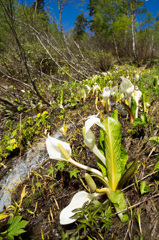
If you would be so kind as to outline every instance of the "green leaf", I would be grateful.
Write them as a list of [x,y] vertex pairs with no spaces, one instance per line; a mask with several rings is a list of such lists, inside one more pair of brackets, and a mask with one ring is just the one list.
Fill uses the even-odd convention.
[[126,165],[128,159],[128,155],[126,151],[122,145],[121,146],[121,153],[120,157],[121,165],[121,174],[123,175],[125,169],[125,165]]
[[121,130],[121,124],[116,120],[110,117],[109,117],[103,121],[103,124],[106,130],[105,137],[105,147],[106,161],[107,175],[108,179],[108,183],[110,187],[111,191],[115,191],[118,183],[121,177],[121,158],[120,160],[121,154],[121,139],[122,135]]
[[126,182],[134,173],[137,168],[138,164],[138,158],[137,156],[135,160],[131,165],[122,176],[117,186],[117,189],[122,189],[122,187]]
[[23,106],[19,106],[17,109],[19,111],[21,111],[25,108]]
[[150,190],[150,186],[148,186],[146,181],[142,181],[140,185],[140,191],[141,195],[142,195],[149,192]]
[[76,169],[74,169],[71,171],[69,171],[70,175],[70,179],[71,178],[74,176],[76,179],[77,177],[77,173],[81,172],[79,170],[75,168]]
[[62,171],[68,167],[68,163],[65,161],[58,161],[56,164],[56,169],[57,171],[60,170]]
[[159,136],[155,136],[153,137],[152,137],[148,140],[154,143],[159,144]]
[[[119,190],[117,190],[112,192],[111,192],[108,197],[109,197],[110,201],[113,203],[116,210],[118,212],[127,208],[126,202],[124,196],[123,192]],[[124,222],[128,221],[129,218],[127,213],[125,212],[121,212],[123,213],[119,213],[118,215],[121,221]]]
[[17,129],[16,129],[12,132],[11,136],[14,137],[15,137],[17,133]]
[[146,113],[142,114],[141,113],[140,118],[136,118],[133,122],[133,127],[141,126],[145,127],[148,122],[148,120],[146,114],[144,114]]
[[131,102],[131,110],[134,117],[135,115],[135,113],[137,106],[136,102],[132,97]]
[[154,171],[159,170],[159,161],[155,164]]
[[52,176],[55,170],[55,169],[51,164],[51,166],[48,170],[48,175],[50,176],[52,173]]
[[14,236],[18,236],[25,232],[25,230],[23,229],[28,223],[28,221],[22,220],[21,222],[22,216],[14,216],[16,217],[11,217],[8,221],[9,228],[7,229],[8,233],[7,235],[8,239],[14,239]]
[[111,113],[111,117],[118,121],[118,109],[116,109],[116,111],[115,109],[113,113]]
[[76,229],[76,230],[73,234],[74,237],[82,228],[84,232],[84,236],[86,233],[86,225],[85,224],[80,224]]
[[86,111],[88,109],[88,105],[85,105],[84,108]]
[[148,121],[146,113],[144,113],[140,115],[140,118],[142,122],[147,123],[148,123]]
[[14,240],[14,235],[10,233],[7,234],[7,239],[12,240]]
[[[101,129],[100,132],[100,136],[98,144],[98,148],[101,153],[105,156],[105,134],[104,130]],[[97,163],[101,170],[103,174],[103,176],[106,176],[107,175],[106,170],[106,168],[103,162],[98,158],[97,159]]]
[[42,184],[43,183],[37,182],[36,185],[39,189],[40,188]]

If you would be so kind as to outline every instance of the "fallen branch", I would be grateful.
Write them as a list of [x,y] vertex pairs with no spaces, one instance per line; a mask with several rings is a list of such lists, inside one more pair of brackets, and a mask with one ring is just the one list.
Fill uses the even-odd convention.
[[[138,182],[142,181],[147,178],[153,175],[153,174],[157,174],[155,173],[159,172],[158,170],[154,172],[149,174],[142,178],[137,181]],[[132,184],[124,188],[122,191],[124,191],[129,188],[135,185],[135,183],[132,183]]]
[[143,203],[145,203],[147,201],[159,196],[159,193],[146,199],[142,201],[131,206],[127,208],[125,208],[125,209],[115,213],[116,216],[118,214],[126,211],[134,208],[142,204]]

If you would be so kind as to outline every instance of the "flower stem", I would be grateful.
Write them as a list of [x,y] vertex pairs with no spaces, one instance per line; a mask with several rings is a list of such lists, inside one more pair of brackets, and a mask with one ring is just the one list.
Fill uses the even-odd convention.
[[80,168],[85,170],[90,171],[93,173],[102,177],[103,176],[101,172],[96,169],[92,168],[77,162],[71,158],[70,157],[68,153],[67,152],[59,142],[58,146],[60,150],[66,159],[67,161]]
[[77,162],[71,158],[68,160],[68,161],[74,165],[80,168],[91,172],[102,177],[103,177],[102,173],[96,169],[94,168],[92,168],[90,167]]

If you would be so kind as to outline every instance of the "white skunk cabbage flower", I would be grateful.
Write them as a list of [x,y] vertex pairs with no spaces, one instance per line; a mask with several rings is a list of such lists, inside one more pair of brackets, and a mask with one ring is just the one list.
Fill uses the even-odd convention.
[[136,74],[135,75],[135,79],[138,81],[140,77],[138,73]]
[[76,221],[78,219],[74,218],[71,219],[71,218],[75,213],[71,212],[74,210],[82,207],[84,203],[92,201],[95,198],[99,195],[101,194],[97,193],[90,194],[84,191],[79,191],[81,192],[76,193],[73,197],[69,205],[62,210],[60,214],[60,224],[63,225],[70,224]]
[[65,109],[64,108],[62,104],[60,104],[57,106],[61,109]]
[[51,138],[48,134],[48,137],[46,141],[46,146],[49,156],[49,158],[57,160],[62,160],[67,161],[80,168],[91,172],[97,175],[102,176],[102,173],[98,170],[82,164],[77,162],[71,158],[72,151],[70,145],[67,143],[52,137]]
[[88,95],[90,93],[91,89],[91,87],[87,85],[85,85],[88,91]]
[[64,137],[66,135],[68,128],[65,124],[65,122],[64,122],[62,127],[60,128],[60,132]]
[[104,155],[100,152],[95,143],[95,135],[93,133],[90,129],[94,124],[98,125],[100,127],[105,131],[106,131],[104,125],[101,123],[99,118],[92,116],[90,116],[88,120],[85,122],[85,126],[83,130],[84,140],[85,145],[90,148],[90,149],[104,164],[105,166],[106,162],[105,164],[106,159]]
[[133,97],[136,102],[137,106],[138,106],[139,101],[142,95],[142,93],[136,85],[134,92],[132,94]]
[[107,72],[102,72],[102,74],[104,77],[107,76]]
[[94,83],[93,90],[93,95],[94,93],[98,94],[99,90],[100,92],[101,90],[97,83]]
[[127,96],[131,96],[134,91],[134,86],[129,79],[125,78],[126,77],[121,77],[122,81],[121,86],[120,84],[121,92],[126,94]]
[[134,91],[132,95],[135,101],[137,106],[135,112],[135,118],[138,118],[138,107],[139,101],[142,95],[142,93],[137,86],[136,86]]
[[110,93],[113,97],[115,95],[117,91],[117,87],[115,86],[113,87],[111,87],[110,89]]
[[59,148],[59,144],[61,144],[67,153],[70,158],[72,153],[72,152],[71,148],[69,144],[58,139],[51,137],[48,135],[48,137],[46,141],[46,146],[49,156],[49,158],[58,160],[62,160],[67,161],[66,157],[63,155]]
[[134,86],[129,79],[125,78],[126,77],[121,77],[122,81],[121,86],[120,84],[121,92],[126,94],[128,96],[129,100],[129,106],[131,109],[131,98],[132,94],[134,91]]
[[106,87],[103,89],[103,93],[101,95],[105,101],[106,100],[109,99],[111,92],[109,88],[110,87]]

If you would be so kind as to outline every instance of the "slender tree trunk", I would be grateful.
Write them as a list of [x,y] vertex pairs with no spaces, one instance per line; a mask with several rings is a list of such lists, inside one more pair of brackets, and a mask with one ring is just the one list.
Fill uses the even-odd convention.
[[[6,3],[6,7],[4,4],[2,1],[3,0],[0,0],[0,4],[3,8],[3,9],[6,14],[6,15],[10,21],[9,27],[11,28],[12,32],[14,37],[19,51],[19,55],[21,59],[21,60],[25,67],[28,75],[32,84],[33,88],[37,95],[45,104],[50,105],[50,103],[42,96],[38,90],[38,89],[33,78],[32,77],[30,70],[28,66],[27,60],[26,57],[25,52],[21,44],[17,35],[17,34],[14,22],[13,10],[11,6],[10,8]],[[11,5],[11,2],[10,3]]]
[[63,29],[62,18],[62,14],[64,6],[64,4],[61,6],[59,2],[58,3],[59,7],[58,5],[59,11],[60,23],[60,27],[63,40],[65,44],[67,50],[72,59],[74,59],[76,61],[77,60],[74,55],[71,51],[68,45],[66,37]]
[[135,24],[134,13],[132,13],[131,16],[131,25],[132,39],[132,46],[133,54],[136,62],[137,61],[138,63],[138,59],[136,45],[135,28]]
[[122,64],[122,63],[119,56],[118,49],[115,37],[113,31],[112,33],[113,39],[115,50],[115,52],[117,56],[119,63]]

